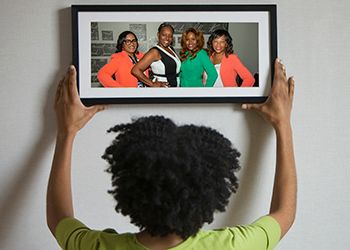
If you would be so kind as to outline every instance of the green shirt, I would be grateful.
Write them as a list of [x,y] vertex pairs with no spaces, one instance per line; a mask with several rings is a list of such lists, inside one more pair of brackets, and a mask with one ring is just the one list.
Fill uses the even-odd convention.
[[[208,55],[205,50],[200,50],[196,55],[195,59],[191,56],[181,63],[180,80],[180,87],[213,87],[214,84],[218,76],[217,72]],[[204,70],[207,75],[207,80],[203,86],[203,76]]]
[[[194,236],[190,237],[177,246],[170,250],[174,250],[191,249],[196,250],[212,250],[216,249],[221,250],[234,249],[245,250],[271,250],[276,246],[280,238],[280,227],[276,220],[269,216],[263,216],[252,224],[216,230],[201,230]],[[58,242],[62,249],[73,250],[146,250],[146,248],[138,242],[134,234],[129,233],[121,234],[117,234],[114,230],[110,231],[98,231],[90,229],[78,220],[73,218],[66,218],[61,220],[56,228],[55,235]]]

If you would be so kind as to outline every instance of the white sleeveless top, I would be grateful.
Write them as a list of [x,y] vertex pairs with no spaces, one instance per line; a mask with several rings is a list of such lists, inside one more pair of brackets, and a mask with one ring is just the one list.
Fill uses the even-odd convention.
[[[179,86],[179,78],[178,73],[179,75],[181,65],[181,61],[173,50],[169,47],[169,49],[175,54],[173,55],[161,47],[157,45],[155,46],[159,51],[160,49],[161,56],[163,53],[163,56],[161,60],[159,60],[152,62],[150,66],[154,74],[154,78],[153,81],[168,82],[167,73],[166,67],[172,67],[176,66],[176,69],[170,69],[175,72],[176,72],[176,76],[173,75],[173,77],[176,77],[177,82],[176,86],[174,83],[173,87]],[[165,53],[167,58],[163,58]],[[170,60],[171,65],[168,64],[169,60]],[[176,64],[172,63],[171,62],[176,62],[174,63]]]

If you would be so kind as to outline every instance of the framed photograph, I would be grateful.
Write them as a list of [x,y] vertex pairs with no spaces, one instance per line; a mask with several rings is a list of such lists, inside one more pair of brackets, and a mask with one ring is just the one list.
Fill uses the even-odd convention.
[[120,103],[182,103],[199,102],[203,103],[218,102],[244,103],[263,102],[270,92],[272,81],[274,60],[277,56],[277,36],[276,5],[72,5],[73,57],[73,62],[78,72],[78,89],[81,100],[85,105]]

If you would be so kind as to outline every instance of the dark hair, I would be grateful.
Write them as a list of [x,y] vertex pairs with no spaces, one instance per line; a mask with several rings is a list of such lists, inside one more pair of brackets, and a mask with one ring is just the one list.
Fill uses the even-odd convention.
[[[199,31],[194,28],[190,28],[183,32],[182,35],[181,42],[181,46],[182,48],[180,52],[180,56],[183,61],[190,57],[193,59],[196,57],[197,52],[201,50],[203,48],[204,44],[204,38],[203,33]],[[197,43],[197,48],[193,51],[189,51],[186,44],[186,37],[189,33],[193,33],[195,36]]]
[[132,34],[135,38],[137,42],[137,47],[135,52],[137,55],[138,51],[138,46],[139,46],[137,37],[133,32],[129,31],[125,31],[121,33],[118,38],[117,42],[116,49],[115,53],[122,52],[123,48],[123,44],[126,40],[127,35]]
[[172,25],[171,24],[167,22],[163,22],[163,24],[162,22],[158,28],[158,32],[161,32],[162,29],[166,27],[170,28],[174,34],[174,29]]
[[102,156],[109,164],[107,171],[112,174],[112,183],[113,189],[109,191],[117,202],[115,210],[129,216],[133,224],[155,236],[163,236],[174,233],[180,236],[184,239],[197,233],[204,223],[209,223],[213,221],[213,215],[215,211],[224,211],[232,192],[236,192],[238,185],[238,180],[234,173],[240,168],[238,160],[240,154],[224,136],[215,130],[207,127],[191,125],[177,126],[169,119],[159,116],[152,116],[139,118],[127,124],[116,125],[107,131],[119,133]]
[[231,36],[228,31],[227,31],[223,29],[218,29],[211,33],[211,34],[207,42],[207,47],[209,50],[210,56],[213,52],[214,53],[213,45],[212,44],[214,39],[224,36],[227,44],[227,46],[225,50],[225,55],[226,57],[229,55],[234,53],[233,46],[233,41]]

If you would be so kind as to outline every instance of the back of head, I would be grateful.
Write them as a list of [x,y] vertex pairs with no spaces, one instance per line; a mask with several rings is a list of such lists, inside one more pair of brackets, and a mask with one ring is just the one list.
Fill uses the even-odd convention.
[[234,174],[239,168],[238,158],[240,154],[237,150],[233,148],[231,142],[215,130],[206,127],[192,125],[178,126],[169,119],[159,116],[153,116],[140,118],[128,124],[117,125],[109,130],[118,133],[111,146],[107,148],[103,157],[110,165],[108,170],[112,175],[112,184],[113,188],[110,192],[117,201],[116,211],[129,216],[132,223],[154,235],[161,236],[174,233],[184,238],[196,234],[203,224],[212,222],[214,211],[224,211],[232,192],[236,191],[238,187],[238,180]]

